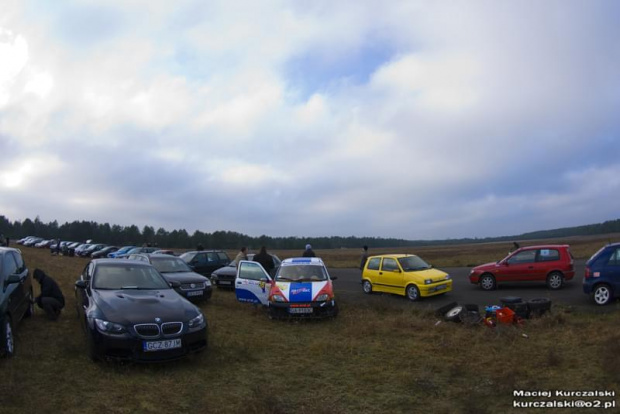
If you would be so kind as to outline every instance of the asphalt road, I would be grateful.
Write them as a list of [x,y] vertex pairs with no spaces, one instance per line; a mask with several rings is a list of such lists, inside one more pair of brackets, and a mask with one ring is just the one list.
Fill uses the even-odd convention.
[[[582,284],[585,266],[585,261],[575,261],[575,277],[570,281],[566,282],[562,288],[554,291],[547,288],[544,283],[523,282],[519,283],[499,285],[498,289],[493,291],[484,291],[478,286],[470,283],[469,276],[470,268],[466,267],[440,269],[450,274],[453,280],[453,288],[451,292],[440,296],[425,298],[418,302],[411,302],[412,306],[435,309],[452,302],[456,302],[460,304],[476,304],[480,306],[495,305],[500,305],[500,298],[508,296],[517,296],[525,300],[543,297],[551,299],[553,304],[577,307],[593,310],[598,307],[591,302],[589,296],[583,293]],[[330,275],[339,277],[334,282],[335,295],[346,301],[359,300],[371,300],[369,296],[393,297],[393,301],[410,302],[403,296],[377,293],[370,295],[363,294],[361,283],[361,273],[359,269],[333,269],[329,269]]]

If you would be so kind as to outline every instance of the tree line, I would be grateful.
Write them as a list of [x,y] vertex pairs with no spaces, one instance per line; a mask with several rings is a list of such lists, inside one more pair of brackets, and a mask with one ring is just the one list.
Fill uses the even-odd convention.
[[60,225],[56,220],[44,224],[39,218],[12,221],[0,214],[0,232],[13,240],[32,235],[49,239],[56,238],[63,240],[81,241],[92,240],[113,245],[141,245],[145,243],[170,248],[193,248],[201,244],[204,248],[234,249],[244,246],[258,248],[263,245],[271,249],[303,249],[307,242],[317,249],[344,248],[358,248],[364,245],[375,248],[384,247],[399,247],[469,243],[550,238],[611,233],[620,233],[620,219],[589,225],[525,233],[514,236],[479,238],[467,238],[440,240],[410,240],[394,238],[360,237],[351,236],[307,237],[273,237],[265,235],[254,237],[232,231],[218,231],[207,233],[197,230],[191,235],[183,229],[169,231],[161,227],[156,230],[151,226],[145,226],[141,229],[134,225],[126,226],[103,224],[92,221],[80,221],[66,222]]

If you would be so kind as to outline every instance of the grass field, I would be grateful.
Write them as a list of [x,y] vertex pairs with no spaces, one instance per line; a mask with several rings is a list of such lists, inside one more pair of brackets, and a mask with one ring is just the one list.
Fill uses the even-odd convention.
[[[604,314],[576,313],[570,309],[554,308],[553,313],[519,327],[503,326],[494,329],[449,323],[436,324],[435,316],[389,296],[371,296],[359,303],[340,301],[340,315],[334,320],[310,322],[269,321],[264,310],[237,303],[232,292],[216,290],[211,301],[201,306],[208,319],[210,340],[208,352],[172,363],[148,365],[91,362],[86,355],[85,342],[74,312],[73,284],[87,259],[50,256],[48,250],[22,248],[29,269],[42,268],[59,282],[67,298],[67,306],[58,322],[48,322],[39,311],[19,326],[16,357],[0,361],[0,412],[13,413],[293,413],[471,413],[540,412],[540,409],[513,409],[513,401],[541,400],[513,396],[513,390],[605,390],[620,393],[620,308],[616,303]],[[440,266],[475,263],[497,259],[510,247],[505,244],[489,246],[458,246],[415,249],[415,253]],[[332,267],[356,266],[360,251],[318,251]],[[587,257],[602,245],[600,240],[571,241],[576,257]],[[282,258],[294,256],[299,252],[277,252]],[[596,412],[559,408],[555,412]]]

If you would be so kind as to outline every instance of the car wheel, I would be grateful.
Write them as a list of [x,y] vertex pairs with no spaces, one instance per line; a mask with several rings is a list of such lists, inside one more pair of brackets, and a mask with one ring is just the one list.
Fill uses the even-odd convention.
[[547,285],[549,289],[556,290],[561,288],[563,284],[563,277],[561,273],[559,272],[553,272],[547,276]]
[[611,300],[613,296],[611,287],[605,284],[600,284],[595,287],[592,293],[592,298],[597,305],[602,306],[607,305]]
[[8,358],[14,356],[15,352],[15,340],[13,332],[12,325],[10,317],[6,314],[4,323],[2,329],[2,341],[3,355]]
[[481,288],[486,291],[494,290],[496,287],[496,283],[495,279],[492,275],[488,274],[485,274],[480,277],[479,283]]
[[445,313],[444,317],[446,321],[459,321],[461,320],[461,316],[463,312],[463,306],[456,306]]
[[419,290],[416,285],[412,284],[407,286],[406,291],[406,295],[409,300],[414,301],[418,301],[420,298],[420,294]]
[[334,318],[338,316],[339,310],[337,303],[334,303],[334,305],[331,313],[331,317]]
[[90,360],[94,362],[98,361],[99,357],[97,353],[94,339],[90,331],[87,328],[86,334],[87,350],[87,354]]
[[24,315],[24,318],[28,318],[34,315],[35,309],[34,302],[34,298],[32,290],[31,289],[26,300],[28,301],[28,307]]
[[370,281],[369,280],[365,280],[362,282],[362,286],[364,293],[369,294],[373,293],[372,292],[372,285]]

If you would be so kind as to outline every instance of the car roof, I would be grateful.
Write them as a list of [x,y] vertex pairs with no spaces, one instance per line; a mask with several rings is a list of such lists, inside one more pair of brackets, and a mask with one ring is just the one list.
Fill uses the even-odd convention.
[[282,261],[281,264],[282,266],[299,265],[320,265],[324,266],[324,263],[321,258],[315,257],[297,257],[295,258],[288,258]]
[[566,248],[571,247],[567,244],[547,244],[543,245],[522,246],[519,250],[544,249],[557,248]]
[[0,247],[0,252],[11,251],[16,252],[21,254],[21,250],[17,249],[18,248],[6,247]]
[[92,261],[96,266],[105,265],[115,265],[120,266],[124,265],[141,266],[146,266],[151,267],[151,264],[137,260],[124,259],[102,258],[98,259],[93,259]]
[[370,256],[369,255],[369,260],[370,258],[379,257],[383,257],[394,258],[394,259],[412,256],[416,256],[417,257],[418,256],[413,254],[395,253],[391,253],[387,254],[381,254]]
[[218,249],[204,249],[206,250],[200,250],[188,251],[181,253],[183,254],[192,253],[196,253],[213,252],[224,252],[224,250]]

